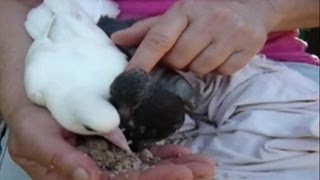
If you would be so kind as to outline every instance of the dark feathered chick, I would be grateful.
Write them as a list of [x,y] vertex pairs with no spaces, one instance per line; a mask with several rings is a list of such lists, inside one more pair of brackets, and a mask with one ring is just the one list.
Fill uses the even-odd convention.
[[118,109],[121,119],[120,127],[124,129],[124,133],[128,139],[132,141],[133,143],[131,147],[134,150],[138,150],[148,144],[154,142],[164,139],[180,128],[184,120],[185,111],[184,104],[181,98],[180,98],[173,93],[163,88],[157,79],[154,79],[142,70],[138,69],[134,69],[125,72],[116,78],[111,87],[111,92],[110,90],[111,97],[110,102]]
[[[120,127],[123,129],[127,139],[132,141],[131,146],[132,150],[139,150],[149,144],[163,139],[171,135],[181,127],[184,121],[185,113],[196,106],[198,94],[196,90],[179,74],[162,66],[158,66],[149,74],[140,69],[134,69],[124,72],[117,77],[112,84],[110,90],[110,102],[116,107],[119,112],[121,119]],[[98,23],[98,26],[109,36],[114,32],[131,26],[136,21],[119,21],[105,17],[102,17]],[[128,57],[130,59],[136,48],[123,47],[119,47]]]

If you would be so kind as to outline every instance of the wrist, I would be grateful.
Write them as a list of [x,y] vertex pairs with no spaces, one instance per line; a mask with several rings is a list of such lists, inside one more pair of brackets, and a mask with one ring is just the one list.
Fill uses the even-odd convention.
[[41,107],[34,104],[25,104],[18,107],[12,111],[10,112],[6,112],[4,117],[3,117],[9,129],[11,129],[12,132],[20,131],[31,124],[39,122],[39,112],[46,112],[46,110]]
[[268,30],[269,32],[280,31],[285,31],[290,30],[307,28],[318,27],[320,26],[319,21],[319,0],[303,0],[305,1],[297,0],[262,0],[267,6],[268,15],[267,13]]
[[[25,91],[24,86],[23,76],[23,72],[19,71],[14,71],[13,68],[3,68],[2,70],[1,68],[0,79],[0,113],[6,122],[7,122],[8,124],[11,119],[10,117],[25,107],[32,105],[34,105],[28,98]],[[6,61],[2,62],[2,63],[6,64]],[[5,56],[3,57],[7,57],[9,56]]]
[[23,98],[18,101],[15,99],[10,100],[9,98],[1,98],[0,111],[0,113],[3,119],[5,120],[9,127],[13,124],[14,124],[14,120],[16,115],[21,114],[19,113],[26,110],[24,109],[29,109],[30,107],[34,107],[35,105],[26,98],[24,100]]
[[262,23],[267,34],[275,31],[277,30],[277,26],[281,23],[282,16],[279,13],[275,7],[276,3],[275,0],[263,0],[261,1],[255,1],[252,3],[256,3],[256,8],[254,5],[254,9],[255,7],[258,14],[259,12],[261,15],[261,17]]

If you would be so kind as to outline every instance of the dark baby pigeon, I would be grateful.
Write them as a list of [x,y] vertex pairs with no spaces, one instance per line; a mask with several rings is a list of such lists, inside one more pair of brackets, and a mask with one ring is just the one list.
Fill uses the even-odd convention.
[[[147,146],[152,143],[165,139],[177,131],[184,123],[185,114],[196,107],[198,102],[199,92],[196,88],[192,87],[183,76],[178,73],[163,66],[159,65],[149,74],[140,69],[134,69],[126,71],[119,75],[113,82],[110,89],[110,102],[115,106],[119,113],[121,120],[120,127],[124,132],[127,139],[132,142],[131,145],[132,150],[137,151]],[[129,27],[135,23],[135,21],[122,21],[113,19],[106,17],[101,17],[97,25],[109,36],[114,32]],[[129,60],[135,51],[135,47],[122,47],[118,46],[121,51],[126,54]]]

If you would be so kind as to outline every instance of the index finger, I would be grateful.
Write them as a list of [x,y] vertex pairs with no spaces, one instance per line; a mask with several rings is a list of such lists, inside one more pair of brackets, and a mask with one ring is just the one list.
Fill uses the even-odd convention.
[[145,37],[142,41],[132,58],[128,63],[127,70],[135,68],[139,68],[144,70],[149,73],[152,69],[160,60],[173,46],[188,25],[188,18],[182,13],[180,11],[173,8],[173,9],[169,11],[160,18],[159,22],[152,27],[147,33]]
[[183,155],[192,154],[192,153],[191,149],[189,149],[183,146],[175,144],[170,144],[166,145],[161,145],[163,146],[156,145],[152,146],[150,150],[154,155],[159,157],[163,159],[169,158],[178,157]]

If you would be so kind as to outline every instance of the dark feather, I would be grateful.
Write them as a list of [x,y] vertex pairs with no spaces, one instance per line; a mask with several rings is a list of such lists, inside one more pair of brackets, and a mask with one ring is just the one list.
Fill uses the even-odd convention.
[[[135,69],[124,72],[115,79],[110,89],[111,96],[110,100],[120,113],[121,119],[121,125],[127,138],[133,142],[132,147],[134,150],[138,150],[149,144],[163,139],[171,135],[181,127],[184,121],[184,115],[191,109],[196,108],[198,101],[199,91],[193,87],[178,73],[163,66],[159,65],[149,74],[140,69]],[[102,16],[97,25],[109,36],[116,31],[129,27],[137,21],[132,20],[128,21],[121,21]],[[135,51],[136,47],[119,47],[119,49],[127,55],[129,60]]]

